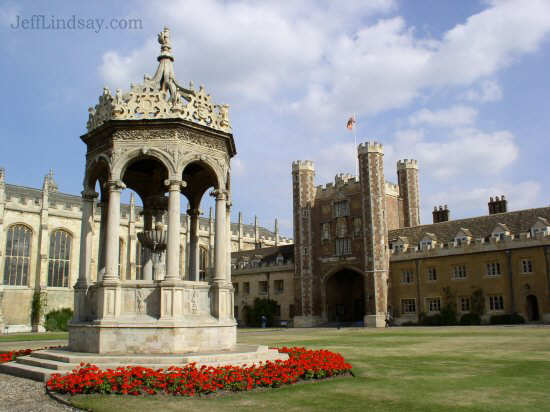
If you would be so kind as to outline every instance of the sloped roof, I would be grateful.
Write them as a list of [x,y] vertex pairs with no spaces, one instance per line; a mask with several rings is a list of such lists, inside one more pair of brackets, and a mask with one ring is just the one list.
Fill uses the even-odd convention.
[[294,254],[294,245],[286,245],[269,247],[265,248],[253,249],[244,251],[232,252],[231,256],[238,261],[243,257],[248,257],[250,261],[259,258],[262,264],[268,264],[275,263],[277,257],[280,253],[283,257],[285,262],[292,260],[293,262]]
[[440,242],[448,242],[453,241],[456,234],[463,228],[469,229],[473,238],[485,238],[491,235],[493,230],[498,223],[506,224],[512,234],[518,234],[522,232],[528,232],[539,216],[545,219],[550,219],[550,207],[543,207],[509,212],[463,219],[453,220],[445,222],[391,230],[389,232],[389,240],[394,241],[399,237],[407,237],[410,244],[416,244],[420,242],[426,233],[433,233]]

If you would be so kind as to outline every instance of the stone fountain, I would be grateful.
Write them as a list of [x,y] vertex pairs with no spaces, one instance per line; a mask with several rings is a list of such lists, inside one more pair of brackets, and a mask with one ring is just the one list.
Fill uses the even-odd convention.
[[[104,90],[97,105],[89,110],[88,131],[81,138],[87,146],[82,213],[79,278],[74,288],[74,317],[69,326],[69,346],[62,350],[39,351],[0,368],[11,373],[43,380],[52,373],[71,369],[81,362],[92,363],[105,367],[131,364],[165,367],[169,364],[181,365],[191,361],[210,365],[230,363],[235,364],[288,358],[285,354],[258,345],[238,345],[229,259],[230,255],[229,218],[231,202],[230,181],[230,159],[236,154],[227,105],[214,104],[202,85],[197,91],[191,82],[186,88],[175,80],[169,30],[165,28],[158,36],[161,50],[155,75],[144,77],[143,84],[133,84],[128,92]],[[122,280],[118,272],[119,257],[120,195],[125,188],[134,190],[142,200],[144,231],[138,234],[139,239],[150,252],[154,275],[144,276],[144,280]],[[198,277],[198,211],[202,197],[208,190],[215,199],[214,271],[206,282]],[[181,195],[186,196],[189,206],[191,239],[187,278],[180,270],[180,248],[182,223],[180,217]],[[92,225],[98,196],[102,207],[99,245],[92,244]],[[98,246],[100,250],[97,277],[90,274],[92,251]],[[99,181],[100,193],[94,191]],[[163,253],[166,261],[164,270]]]

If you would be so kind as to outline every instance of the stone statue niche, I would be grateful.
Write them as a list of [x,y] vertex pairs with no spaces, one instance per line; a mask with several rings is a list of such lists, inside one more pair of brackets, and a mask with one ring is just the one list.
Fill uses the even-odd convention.
[[[114,96],[105,87],[97,105],[89,110],[88,132],[81,137],[87,147],[84,183],[79,279],[75,287],[75,315],[69,327],[69,350],[77,352],[108,353],[162,354],[228,350],[236,346],[236,324],[233,312],[233,293],[228,258],[230,251],[229,215],[230,201],[230,160],[236,153],[229,117],[228,105],[215,105],[202,86],[196,91],[191,83],[188,89],[179,85],[175,78],[169,31],[165,29],[158,37],[161,47],[158,69],[153,77],[145,76],[143,84],[133,85],[127,93],[117,90]],[[134,190],[142,201],[143,230],[136,235],[146,250],[143,267],[143,279],[120,279],[119,271],[120,192],[126,188]],[[209,192],[216,199],[214,267],[213,276],[205,280],[199,279],[198,234],[199,208],[202,197]],[[185,196],[189,204],[190,230],[189,258],[180,272],[180,246],[185,238],[183,223],[180,218],[181,195]],[[100,245],[92,245],[92,233],[95,210],[101,207]],[[92,254],[99,247],[98,274],[90,274]],[[98,181],[100,194],[93,191]]]

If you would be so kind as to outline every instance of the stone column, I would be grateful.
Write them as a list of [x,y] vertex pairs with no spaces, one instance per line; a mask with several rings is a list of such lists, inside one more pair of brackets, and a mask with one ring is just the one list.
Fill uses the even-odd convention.
[[226,282],[225,270],[226,248],[226,235],[225,237],[226,227],[225,223],[226,215],[226,192],[223,190],[216,190],[211,193],[216,199],[216,220],[215,243],[215,259],[214,276],[213,281],[216,283],[222,283]]
[[200,253],[199,244],[199,219],[200,213],[199,209],[189,209],[187,212],[190,218],[189,237],[189,280],[194,281],[199,281],[199,251]]
[[128,225],[128,244],[127,251],[128,249],[127,258],[127,272],[126,280],[136,280],[137,276],[136,269],[136,246],[137,242],[136,227],[136,222],[135,203],[134,194],[131,192],[130,203]]
[[227,282],[231,284],[231,257],[232,243],[231,245],[232,239],[231,227],[230,214],[232,204],[229,198],[226,205],[226,227],[227,245],[226,254],[227,252],[226,259],[226,278]]
[[120,191],[126,186],[120,181],[107,181],[107,189],[109,193],[109,197],[107,215],[105,250],[105,273],[103,277],[103,282],[119,282],[118,264],[119,246],[120,214]]
[[179,268],[180,246],[179,248],[180,222],[180,198],[182,182],[177,180],[165,180],[165,185],[169,187],[168,212],[167,228],[166,271],[165,281],[172,281],[180,279]]
[[86,291],[91,280],[91,275],[90,270],[92,255],[93,232],[94,218],[94,203],[99,194],[92,190],[87,190],[82,192],[82,214],[80,240],[80,248],[79,273],[77,281],[74,287],[75,291],[74,296],[74,321],[82,321],[86,320],[86,313],[87,309],[86,300]]
[[[152,254],[149,248],[142,247],[143,256],[142,260],[143,266],[142,265],[143,275],[143,280],[153,280],[153,269]],[[143,208],[144,226],[144,231],[152,230],[152,210],[148,208]]]
[[79,274],[76,287],[87,287],[90,281],[90,268],[93,234],[94,204],[95,200],[99,194],[92,190],[82,191],[82,218],[81,222],[80,251]]
[[108,201],[103,200],[99,205],[100,209],[100,219],[99,236],[98,249],[97,278],[97,282],[102,281],[102,277],[105,271],[105,261],[106,239],[107,215]]

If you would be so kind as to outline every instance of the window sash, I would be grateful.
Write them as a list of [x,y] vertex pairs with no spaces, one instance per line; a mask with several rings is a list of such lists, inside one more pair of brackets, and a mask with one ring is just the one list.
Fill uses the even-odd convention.
[[14,286],[28,286],[28,278],[30,262],[30,246],[32,238],[32,231],[27,227],[23,225],[14,225],[9,228],[7,232],[5,253],[4,284]]
[[407,313],[416,313],[416,303],[415,299],[402,299],[401,301],[402,313],[406,314]]

